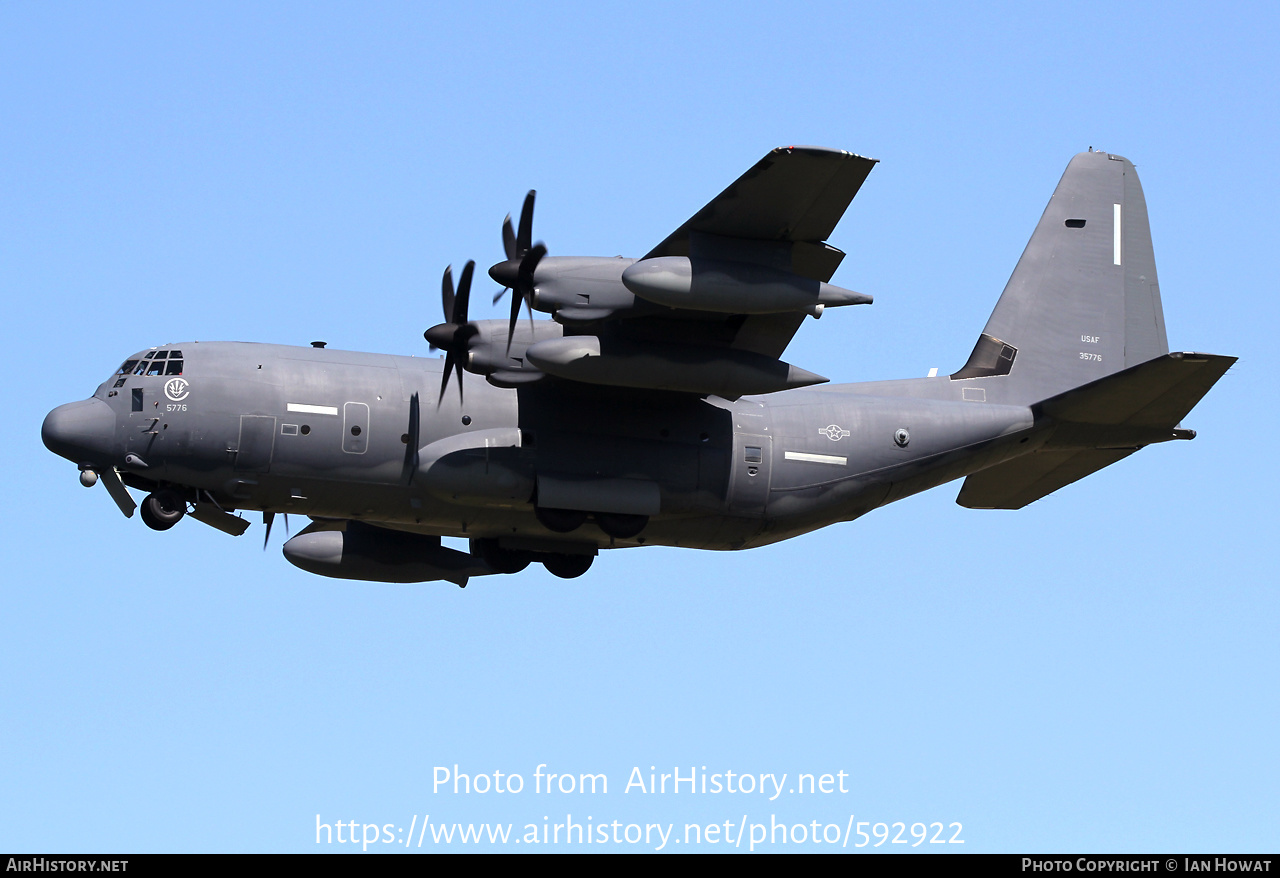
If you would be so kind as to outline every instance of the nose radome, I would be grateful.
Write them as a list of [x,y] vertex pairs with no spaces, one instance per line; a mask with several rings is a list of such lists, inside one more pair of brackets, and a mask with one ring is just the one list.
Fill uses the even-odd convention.
[[111,458],[111,447],[115,431],[115,414],[107,404],[96,398],[91,398],[58,406],[46,416],[42,426],[42,440],[49,450],[74,462],[109,463]]

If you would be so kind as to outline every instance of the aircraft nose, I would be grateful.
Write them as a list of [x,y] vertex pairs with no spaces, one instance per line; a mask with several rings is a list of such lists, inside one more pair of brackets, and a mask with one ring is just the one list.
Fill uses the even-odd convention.
[[96,398],[92,398],[58,406],[46,416],[42,426],[42,440],[49,450],[76,463],[92,462],[105,463],[111,460],[111,446],[115,431],[115,414],[107,404]]

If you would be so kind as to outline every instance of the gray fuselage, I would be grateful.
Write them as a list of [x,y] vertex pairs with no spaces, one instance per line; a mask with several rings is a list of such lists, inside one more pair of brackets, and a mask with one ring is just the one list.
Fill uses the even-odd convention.
[[[182,352],[181,374],[118,374],[99,387],[92,400],[72,406],[105,406],[92,436],[64,436],[60,453],[82,464],[119,466],[130,486],[170,485],[205,491],[220,507],[360,520],[427,534],[513,541],[590,543],[600,548],[649,544],[736,550],[766,544],[861,515],[878,506],[1032,450],[1034,419],[1029,406],[986,404],[975,390],[991,379],[953,380],[943,377],[801,389],[735,400],[636,390],[604,397],[552,379],[512,390],[468,380],[463,401],[451,386],[437,405],[441,360],[265,344],[205,342],[167,345],[155,351]],[[539,502],[597,513],[644,513],[650,522],[632,539],[612,539],[590,521],[571,534],[551,533],[534,516]],[[408,448],[413,395],[420,399],[419,449]]]

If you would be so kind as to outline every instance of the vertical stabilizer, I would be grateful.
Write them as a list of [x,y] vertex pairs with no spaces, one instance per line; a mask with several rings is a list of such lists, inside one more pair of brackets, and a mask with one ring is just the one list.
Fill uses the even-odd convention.
[[1072,158],[966,365],[952,379],[981,381],[991,401],[1025,404],[1045,399],[1162,355],[1168,350],[1145,199],[1133,164],[1125,158],[1103,152],[1085,152]]

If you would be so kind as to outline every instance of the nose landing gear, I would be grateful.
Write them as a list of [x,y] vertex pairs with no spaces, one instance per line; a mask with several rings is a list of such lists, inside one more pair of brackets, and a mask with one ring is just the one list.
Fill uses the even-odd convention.
[[147,496],[140,505],[141,518],[148,527],[158,531],[166,530],[174,526],[186,513],[186,502],[177,492],[167,489],[161,489]]

